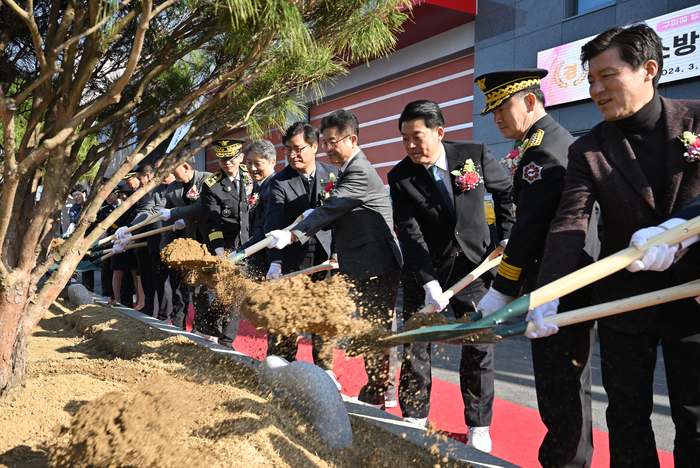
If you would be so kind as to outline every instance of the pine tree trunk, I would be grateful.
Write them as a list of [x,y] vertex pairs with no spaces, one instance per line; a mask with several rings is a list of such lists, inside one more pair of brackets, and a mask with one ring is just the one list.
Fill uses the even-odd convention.
[[[26,292],[22,299],[14,287],[8,291],[0,292],[0,404],[12,399],[15,394],[22,389],[27,371],[27,336],[31,329],[21,325],[23,314],[27,301]],[[27,291],[29,288],[21,288]]]

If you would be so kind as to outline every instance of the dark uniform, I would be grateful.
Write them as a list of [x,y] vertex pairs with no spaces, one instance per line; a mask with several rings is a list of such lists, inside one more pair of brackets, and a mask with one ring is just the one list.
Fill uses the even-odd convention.
[[[274,175],[274,172],[260,183],[255,182],[252,196],[253,200],[249,199],[249,231],[250,235],[249,240],[240,246],[240,250],[250,247],[265,238],[265,211],[270,195],[270,181]],[[263,249],[249,257],[248,262],[249,276],[255,278],[264,278],[269,266],[269,262],[267,256],[268,249]]]
[[[111,259],[106,260],[101,262],[101,280],[102,296],[107,297],[113,300],[114,299],[114,295],[112,287],[112,276]],[[99,223],[105,219],[115,210],[115,206],[108,204],[104,204],[98,211],[96,216],[97,220],[96,222]],[[112,232],[116,229],[116,225],[113,224]]]
[[[212,252],[219,248],[227,250],[234,250],[249,239],[249,216],[248,212],[249,200],[252,194],[253,184],[245,166],[240,165],[238,169],[238,178],[232,179],[222,170],[215,172],[205,180],[202,190],[202,200],[205,216],[205,231],[208,236],[208,244]],[[233,312],[228,312],[213,304],[204,320],[202,331],[208,335],[218,331],[217,321],[223,317],[223,335],[219,339],[221,344],[230,346],[237,333],[238,325],[238,318],[233,316]],[[243,140],[222,139],[215,142],[215,154],[220,159],[227,159],[241,156]]]
[[[549,225],[554,218],[563,191],[568,147],[575,141],[571,134],[546,113],[527,131],[520,149],[521,158],[513,175],[513,199],[517,207],[516,219],[493,285],[494,290],[512,297],[531,292],[535,289]],[[577,467],[590,466],[592,457],[591,384],[590,358],[595,341],[595,322],[587,322],[561,328],[558,334],[531,341],[539,411],[548,431],[540,449],[539,460],[543,467]],[[540,78],[545,77],[548,71],[541,69],[525,69],[490,73],[477,78],[476,82],[486,94],[487,104],[481,116],[490,113],[519,91],[539,87]],[[592,216],[586,250],[582,256],[580,267],[590,263],[598,256],[600,242],[597,237],[597,216]],[[560,312],[587,306],[590,302],[590,289],[585,289],[561,299]]]

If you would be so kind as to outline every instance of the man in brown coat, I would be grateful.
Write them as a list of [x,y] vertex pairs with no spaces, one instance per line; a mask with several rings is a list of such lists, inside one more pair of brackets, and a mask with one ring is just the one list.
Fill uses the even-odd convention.
[[[663,66],[662,43],[657,34],[643,23],[629,27],[613,27],[582,47],[582,61],[589,69],[590,94],[605,120],[575,142],[569,150],[565,187],[557,215],[550,228],[538,282],[540,287],[574,271],[582,250],[593,203],[599,201],[603,220],[602,258],[633,245],[642,245],[649,231],[662,230],[696,214],[700,188],[700,162],[686,156],[687,148],[677,137],[686,132],[700,135],[700,101],[680,101],[661,98],[656,90]],[[693,299],[685,299],[605,318],[599,321],[603,382],[610,401],[606,414],[610,441],[611,467],[659,467],[650,417],[653,406],[653,379],[658,344],[662,345],[672,414],[676,430],[674,455],[676,467],[697,466],[700,455],[700,311]],[[685,244],[659,248],[648,258],[594,284],[592,301],[602,303],[672,286],[700,278],[700,247]],[[555,300],[532,310],[529,315],[546,316],[556,312],[559,302]]]

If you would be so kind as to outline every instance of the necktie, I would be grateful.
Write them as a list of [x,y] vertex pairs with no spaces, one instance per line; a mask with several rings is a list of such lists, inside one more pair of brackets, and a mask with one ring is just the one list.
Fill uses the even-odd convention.
[[442,180],[437,172],[437,166],[433,165],[429,168],[432,175],[434,181],[443,200],[445,204],[448,208],[451,215],[454,219],[455,215],[452,199],[451,201],[449,194]]
[[239,179],[235,178],[233,179],[233,183],[235,191],[239,196],[240,198],[240,188]]

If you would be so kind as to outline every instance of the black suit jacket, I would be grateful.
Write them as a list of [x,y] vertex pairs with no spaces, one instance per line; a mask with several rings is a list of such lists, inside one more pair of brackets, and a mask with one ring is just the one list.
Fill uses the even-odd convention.
[[442,284],[449,278],[457,253],[462,250],[469,261],[475,265],[479,264],[494,248],[484,210],[485,191],[492,193],[497,226],[500,239],[508,239],[513,223],[510,179],[483,143],[473,142],[453,142],[443,141],[449,172],[460,169],[469,158],[473,161],[484,181],[473,189],[463,192],[455,183],[455,176],[451,174],[453,197],[456,218],[452,217],[440,194],[434,181],[424,166],[416,164],[407,156],[389,172],[388,177],[393,204],[393,213],[408,262],[422,284],[438,279]]
[[[338,168],[316,160],[316,172],[314,177],[315,189],[315,198],[310,202],[304,183],[300,174],[290,166],[287,166],[270,180],[268,200],[266,204],[264,232],[269,232],[273,230],[282,229],[292,224],[306,209],[319,207],[324,198],[324,187],[330,180],[331,173],[337,176]],[[282,261],[282,272],[286,273],[298,270],[307,254],[309,247],[308,243],[295,243],[283,249],[268,249],[268,262]],[[333,252],[333,233],[329,231],[320,231],[315,236],[317,240],[316,249],[323,249],[328,259]]]
[[[566,170],[566,156],[570,145],[575,141],[569,132],[548,115],[543,115],[528,131],[525,136],[529,144],[523,148],[522,158],[513,176],[513,198],[517,206],[515,223],[494,282],[495,289],[509,296],[518,296],[521,286],[526,294],[535,289],[540,262],[543,254],[550,223],[554,219],[564,186],[564,178]],[[597,237],[597,216],[592,216],[586,250],[588,257],[584,262],[591,263],[598,253],[600,243]]]
[[[595,201],[600,203],[603,226],[601,259],[628,247],[632,234],[638,230],[659,224],[677,215],[690,216],[698,211],[700,192],[700,163],[686,161],[683,155],[687,150],[677,137],[685,131],[700,133],[700,101],[661,99],[666,133],[666,153],[658,156],[665,159],[666,177],[665,195],[662,204],[657,205],[650,186],[624,134],[613,122],[602,122],[576,141],[569,150],[565,187],[560,205],[549,232],[537,286],[543,286],[576,270],[578,258],[583,247],[588,227],[588,219]],[[593,287],[593,303],[602,303],[653,291],[700,278],[700,245],[696,244],[678,254],[672,267],[664,272],[642,272],[632,273],[624,269],[595,283]],[[655,317],[659,307],[654,306],[601,319],[600,323],[623,332],[638,333],[644,330]],[[687,206],[688,215],[683,212]]]

